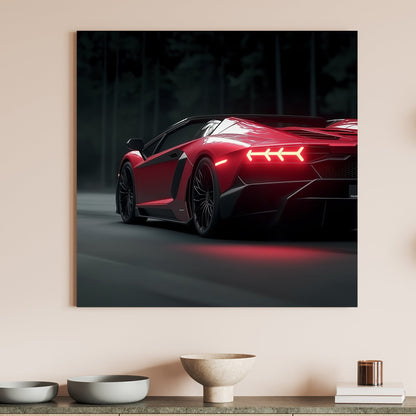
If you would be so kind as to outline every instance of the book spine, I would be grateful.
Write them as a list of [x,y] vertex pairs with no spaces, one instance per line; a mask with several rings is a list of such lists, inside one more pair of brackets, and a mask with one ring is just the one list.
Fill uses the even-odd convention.
[[405,398],[405,395],[393,396],[365,396],[361,395],[357,396],[347,395],[335,395],[335,403],[346,403],[353,404],[351,403],[360,404],[402,404]]
[[400,396],[405,394],[404,388],[388,388],[366,387],[361,387],[357,388],[351,387],[350,388],[346,387],[342,388],[343,387],[337,387],[336,392],[337,395],[363,396],[367,395],[382,396]]

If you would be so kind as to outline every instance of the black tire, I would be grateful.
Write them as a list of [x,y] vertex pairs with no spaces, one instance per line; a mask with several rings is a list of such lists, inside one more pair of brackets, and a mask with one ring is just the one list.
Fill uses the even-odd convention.
[[215,168],[212,162],[209,158],[202,158],[199,162],[196,168],[192,179],[190,196],[191,202],[193,221],[196,231],[203,237],[212,237],[218,229],[219,221],[219,187]]
[[136,202],[133,170],[131,164],[127,161],[122,167],[120,174],[119,181],[117,189],[118,194],[117,198],[118,204],[118,208],[122,221],[129,224],[141,222],[142,223],[147,220],[144,218],[136,218],[135,213]]

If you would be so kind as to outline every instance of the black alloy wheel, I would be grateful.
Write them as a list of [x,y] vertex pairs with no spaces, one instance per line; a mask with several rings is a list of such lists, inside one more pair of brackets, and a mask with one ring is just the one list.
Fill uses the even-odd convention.
[[197,165],[192,181],[191,196],[191,203],[193,216],[193,220],[196,231],[203,237],[208,237],[214,235],[217,230],[219,221],[219,188],[215,168],[212,162],[209,158],[203,158]]
[[118,207],[121,218],[124,223],[134,223],[136,219],[135,216],[135,206],[136,202],[132,167],[130,163],[126,162],[122,167],[119,178],[118,189]]

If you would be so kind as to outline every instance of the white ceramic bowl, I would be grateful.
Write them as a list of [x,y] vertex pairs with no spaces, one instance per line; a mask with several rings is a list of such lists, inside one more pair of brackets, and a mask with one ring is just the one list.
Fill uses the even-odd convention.
[[31,403],[37,403],[48,402],[57,396],[59,385],[55,382],[35,381],[23,381],[21,382],[4,382],[0,383],[0,403],[14,403],[18,404]]
[[121,375],[104,375],[102,376],[90,376],[74,377],[67,380],[67,384],[69,395],[78,402],[92,404],[114,404],[131,403],[139,401],[145,398],[148,393],[149,387],[149,378],[143,376]]
[[218,403],[233,402],[233,386],[244,378],[253,365],[256,357],[255,355],[247,354],[231,354],[217,353],[215,354],[194,354],[184,355],[180,357],[183,367],[194,380],[203,385],[204,397],[204,402]]

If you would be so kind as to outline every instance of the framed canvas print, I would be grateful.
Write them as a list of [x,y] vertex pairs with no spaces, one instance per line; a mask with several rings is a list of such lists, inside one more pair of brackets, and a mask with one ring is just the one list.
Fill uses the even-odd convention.
[[77,305],[83,307],[226,307],[357,306],[357,31],[82,31],[77,33]]

